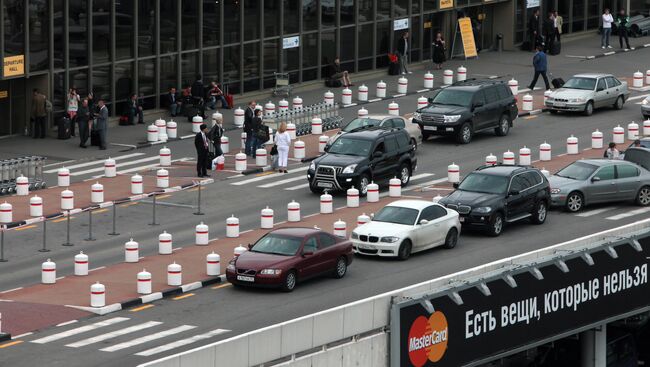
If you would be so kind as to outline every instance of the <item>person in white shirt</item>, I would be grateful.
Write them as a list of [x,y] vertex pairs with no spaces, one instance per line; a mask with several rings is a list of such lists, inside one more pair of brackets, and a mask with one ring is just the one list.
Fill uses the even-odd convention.
[[614,142],[610,142],[608,148],[605,152],[605,158],[610,159],[620,159],[620,152],[617,150],[616,145]]
[[608,48],[612,48],[609,43],[612,28],[611,25],[614,21],[613,17],[608,8],[606,8],[602,16],[602,21],[601,44],[602,49]]
[[288,163],[288,157],[289,151],[291,144],[291,138],[287,130],[287,125],[283,122],[279,127],[275,135],[275,143],[277,148],[278,154],[278,172],[288,173],[287,169]]

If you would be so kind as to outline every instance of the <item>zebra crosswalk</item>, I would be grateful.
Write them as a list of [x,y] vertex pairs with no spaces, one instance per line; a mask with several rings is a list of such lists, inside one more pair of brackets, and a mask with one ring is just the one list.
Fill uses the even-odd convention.
[[588,207],[577,213],[563,213],[561,214],[569,215],[580,218],[589,219],[597,218],[609,221],[617,221],[629,218],[633,218],[639,220],[647,218],[644,214],[650,213],[650,207],[636,207],[631,204],[628,206],[607,206],[590,208]]
[[[161,321],[140,321],[125,317],[113,317],[104,320],[77,327],[73,327],[64,331],[53,330],[51,334],[44,336],[33,335],[36,339],[26,340],[32,344],[63,346],[69,348],[92,348],[99,351],[108,353],[122,351],[126,351],[135,355],[148,357],[172,350],[204,340],[212,338],[230,331],[226,329],[205,330],[197,332],[199,326],[191,325],[168,325]],[[176,340],[170,340],[173,336]],[[161,344],[155,345],[156,341]]]

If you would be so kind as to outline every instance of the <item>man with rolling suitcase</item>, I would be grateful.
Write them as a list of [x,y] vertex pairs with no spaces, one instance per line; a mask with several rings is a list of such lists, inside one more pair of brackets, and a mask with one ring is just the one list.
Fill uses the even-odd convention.
[[534,72],[534,77],[531,83],[528,87],[532,92],[535,86],[540,75],[541,75],[544,81],[546,90],[549,90],[550,88],[549,82],[546,74],[547,72],[547,59],[546,55],[543,51],[543,45],[537,45],[537,51],[534,56],[533,60]]
[[95,122],[94,130],[96,131],[99,139],[99,150],[106,150],[106,138],[108,123],[108,110],[103,99],[98,100],[98,113]]

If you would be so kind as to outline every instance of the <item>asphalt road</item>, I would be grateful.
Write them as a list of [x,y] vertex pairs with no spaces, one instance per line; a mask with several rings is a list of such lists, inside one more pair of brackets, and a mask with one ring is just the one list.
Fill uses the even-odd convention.
[[[229,286],[196,290],[193,296],[177,300],[168,299],[154,302],[152,307],[136,312],[130,310],[82,320],[75,324],[47,330],[19,339],[25,342],[3,349],[0,353],[0,364],[8,366],[30,366],[46,363],[53,366],[113,366],[118,364],[129,366],[297,317],[509,256],[529,251],[638,220],[648,215],[625,215],[636,208],[632,204],[622,203],[588,216],[580,216],[557,211],[551,212],[545,225],[539,226],[523,223],[509,226],[500,238],[489,238],[478,233],[464,232],[458,246],[452,250],[435,249],[414,256],[406,262],[357,257],[343,280],[321,279],[302,284],[291,294],[262,290],[233,289]],[[65,221],[48,225],[48,245],[53,251],[44,255],[35,251],[41,246],[42,234],[39,227],[7,235],[6,256],[12,261],[0,265],[3,275],[0,281],[0,291],[40,280],[39,265],[47,256],[59,261],[59,276],[73,271],[64,265],[80,250],[91,254],[91,268],[122,261],[122,245],[130,236],[139,239],[144,254],[156,252],[157,236],[163,229],[174,233],[175,244],[192,244],[194,227],[201,219],[211,225],[211,238],[225,235],[225,218],[233,213],[239,216],[242,230],[259,226],[259,210],[267,205],[276,210],[276,221],[284,220],[286,203],[295,200],[301,202],[303,215],[318,211],[318,199],[306,189],[286,190],[305,183],[301,179],[265,188],[257,187],[279,179],[272,178],[240,185],[231,185],[250,178],[238,178],[216,182],[203,192],[205,217],[192,216],[193,209],[182,207],[158,207],[160,226],[148,226],[151,219],[151,206],[143,203],[118,209],[118,230],[122,235],[115,237],[105,236],[110,230],[110,212],[96,215],[94,225],[97,241],[83,242],[87,234],[86,215],[77,216],[72,222],[74,248],[60,247],[65,237]],[[465,172],[481,164],[489,152],[499,156],[506,150],[516,151],[524,145],[533,148],[535,160],[537,147],[543,140],[553,145],[554,155],[564,152],[566,139],[571,133],[580,139],[581,148],[588,147],[591,132],[598,128],[608,137],[613,126],[641,120],[637,100],[626,105],[622,111],[602,110],[591,116],[542,114],[529,119],[518,119],[508,137],[497,137],[490,133],[478,134],[470,145],[460,147],[447,138],[428,141],[420,148],[417,174],[432,174],[420,182],[447,176],[445,167],[453,161]],[[650,56],[650,49],[618,57],[584,61],[560,58],[554,65],[565,75],[588,71],[606,71],[619,75],[629,75],[638,69],[637,65]],[[117,317],[129,319],[94,331],[40,344],[33,340]],[[141,324],[147,322],[162,322],[146,329],[79,347],[64,346],[87,338]],[[216,334],[188,345],[148,356],[139,356],[134,354],[167,343],[212,331]],[[118,344],[139,337],[183,326],[195,328],[141,344]],[[180,192],[162,201],[185,205],[195,205],[196,192]],[[191,142],[174,144],[174,155],[193,156]],[[403,113],[411,112],[417,97],[400,98]],[[386,102],[366,106],[371,114],[386,111]],[[341,112],[346,118],[355,115],[356,109],[346,109]],[[335,207],[344,205],[344,196],[335,197]],[[144,153],[155,155],[158,148],[151,148]],[[285,179],[302,175],[297,173],[279,178]],[[115,351],[99,351],[112,345]]]

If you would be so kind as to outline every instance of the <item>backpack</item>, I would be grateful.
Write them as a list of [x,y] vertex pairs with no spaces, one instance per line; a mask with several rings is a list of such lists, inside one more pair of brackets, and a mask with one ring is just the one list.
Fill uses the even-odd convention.
[[47,98],[45,101],[45,109],[47,113],[51,113],[53,109],[52,103]]

